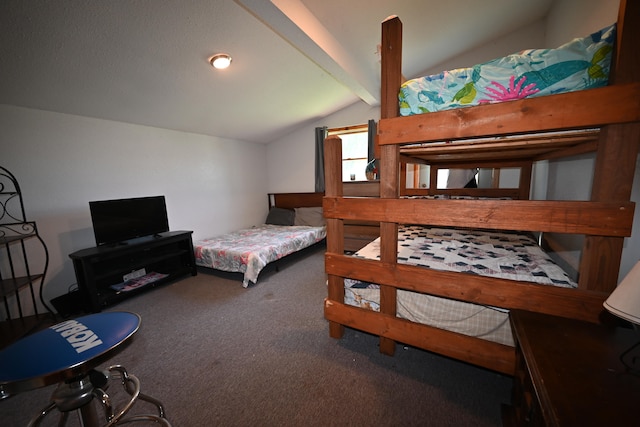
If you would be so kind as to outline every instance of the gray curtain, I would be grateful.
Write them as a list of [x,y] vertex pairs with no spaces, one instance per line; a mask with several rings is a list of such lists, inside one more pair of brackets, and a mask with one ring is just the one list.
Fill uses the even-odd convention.
[[380,169],[379,160],[375,158],[374,148],[375,144],[375,137],[377,133],[377,124],[375,120],[369,120],[368,123],[368,163],[375,160],[375,165],[378,172],[378,179],[379,177],[379,173]]
[[374,160],[374,155],[375,138],[377,131],[377,125],[375,120],[369,120],[368,123],[368,162]]
[[325,182],[324,159],[324,141],[327,135],[327,127],[316,127],[315,130],[315,192],[325,192]]

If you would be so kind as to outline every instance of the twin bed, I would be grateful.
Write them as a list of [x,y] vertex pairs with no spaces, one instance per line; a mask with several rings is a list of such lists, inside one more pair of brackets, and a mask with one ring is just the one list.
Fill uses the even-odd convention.
[[[598,322],[602,311],[602,303],[616,286],[624,238],[631,235],[635,204],[629,201],[640,141],[640,71],[633,52],[640,43],[640,4],[621,0],[618,24],[571,43],[569,59],[556,52],[530,51],[490,63],[402,84],[401,69],[402,23],[395,16],[382,23],[382,96],[376,155],[380,160],[380,197],[343,197],[340,138],[330,137],[325,142],[326,191],[323,208],[327,223],[326,271],[328,275],[328,295],[324,304],[331,337],[340,338],[347,326],[380,336],[380,351],[392,355],[397,341],[510,375],[515,371],[515,352],[507,318],[510,309],[521,309]],[[596,157],[590,201],[529,200],[534,162],[592,152]],[[439,168],[519,168],[519,185],[514,191],[492,188],[439,190],[434,183],[426,189],[406,189],[406,164],[430,164],[432,183]],[[556,266],[540,247],[534,233],[584,236],[575,279]],[[344,221],[372,221],[380,223],[380,238],[351,256],[344,254]],[[542,54],[561,57],[559,61],[543,63],[541,69],[523,71],[510,65],[522,65],[527,55],[540,65]],[[498,62],[509,63],[505,83],[494,71],[483,73]],[[566,86],[561,76],[577,76],[578,86]]]
[[322,212],[322,193],[275,193],[269,195],[269,213],[264,224],[201,240],[194,243],[196,265],[203,267],[230,272],[243,273],[243,287],[257,283],[259,274],[267,265],[293,253],[297,252],[323,241],[326,235],[326,229]]

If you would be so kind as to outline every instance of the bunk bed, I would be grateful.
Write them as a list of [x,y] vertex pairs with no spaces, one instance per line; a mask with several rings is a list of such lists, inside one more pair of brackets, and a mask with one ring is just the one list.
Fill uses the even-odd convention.
[[[631,235],[634,212],[631,190],[640,140],[640,68],[633,52],[640,43],[640,3],[622,0],[620,6],[608,85],[602,87],[400,117],[398,98],[402,81],[402,24],[396,16],[382,23],[382,91],[376,155],[380,162],[380,198],[343,197],[340,140],[332,136],[325,141],[325,196],[323,204],[327,227],[326,271],[328,276],[328,295],[325,300],[324,311],[331,337],[340,338],[346,326],[380,336],[380,351],[391,355],[400,342],[510,375],[514,374],[515,352],[512,345],[445,329],[399,317],[399,294],[408,291],[502,310],[521,309],[596,322],[600,320],[603,300],[616,287],[624,238]],[[407,225],[489,230],[503,232],[564,233],[584,236],[576,284],[569,287],[546,286],[531,282],[434,269],[402,262],[398,258],[399,234]],[[479,189],[474,195],[466,189],[448,190],[443,198],[431,193],[421,198],[404,187],[404,166],[409,163],[431,164],[432,172],[439,168],[520,167],[519,188],[505,192],[500,189]],[[529,200],[533,162],[592,152],[596,156],[590,200]],[[379,246],[372,257],[344,255],[344,221],[374,221],[380,224]],[[350,280],[377,285],[378,306],[375,310],[345,302],[345,284]],[[457,199],[451,196],[468,194],[473,197]]]
[[261,271],[269,264],[324,241],[326,234],[326,229],[322,212],[322,201],[323,193],[272,193],[268,195],[269,205],[269,212],[264,224],[200,240],[194,243],[195,260],[197,266],[234,273],[241,273],[243,277],[243,287],[248,287],[251,283],[256,284]]

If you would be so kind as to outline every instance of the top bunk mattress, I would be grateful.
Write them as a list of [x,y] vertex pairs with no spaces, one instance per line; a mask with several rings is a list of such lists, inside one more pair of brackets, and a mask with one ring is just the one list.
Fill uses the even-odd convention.
[[409,80],[402,85],[399,93],[400,115],[406,116],[476,105],[528,98],[606,86],[608,82],[616,25],[614,24],[583,38],[578,38],[555,49],[533,49],[510,55],[471,67],[458,69]]

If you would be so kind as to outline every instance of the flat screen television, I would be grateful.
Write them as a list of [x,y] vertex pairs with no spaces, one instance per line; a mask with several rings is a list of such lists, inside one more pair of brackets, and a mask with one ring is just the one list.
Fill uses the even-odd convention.
[[122,243],[135,238],[155,235],[169,230],[168,219],[165,200],[165,196],[144,197],[95,201],[89,202],[91,216],[95,239],[97,246]]

